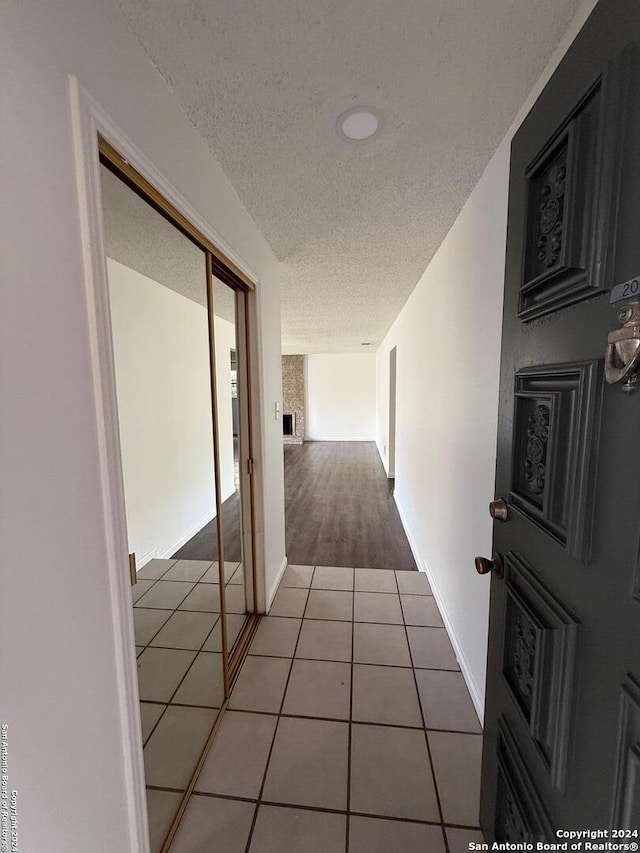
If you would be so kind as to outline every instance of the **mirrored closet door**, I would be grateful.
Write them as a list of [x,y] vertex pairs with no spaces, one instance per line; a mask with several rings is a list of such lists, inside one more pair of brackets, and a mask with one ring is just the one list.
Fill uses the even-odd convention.
[[185,797],[206,754],[244,649],[255,626],[253,517],[246,292],[244,282],[211,251],[161,197],[101,139],[100,144],[100,177],[121,464],[129,548],[143,747],[152,852],[166,850]]
[[[250,480],[251,457],[249,451],[248,383],[244,293],[226,284],[212,269],[212,283],[217,387],[218,439],[220,450],[220,478],[223,500],[221,513],[223,550],[226,582],[225,591],[225,613],[226,647],[231,653],[237,648],[247,613],[252,613],[254,596],[252,530],[253,521]],[[218,275],[225,275],[220,269]]]

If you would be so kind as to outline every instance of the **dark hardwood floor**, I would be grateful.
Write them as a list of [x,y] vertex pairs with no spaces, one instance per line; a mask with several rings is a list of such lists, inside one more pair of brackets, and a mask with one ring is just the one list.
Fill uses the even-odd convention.
[[[392,496],[393,481],[387,479],[375,445],[371,442],[308,442],[302,445],[285,445],[285,504],[287,556],[290,564],[403,569],[417,569]],[[216,519],[206,525],[171,557],[177,559],[218,560]],[[225,546],[225,561],[241,561],[239,499],[236,493],[223,503],[223,526]]]
[[417,569],[392,495],[390,482],[385,473],[374,442],[307,442],[302,445],[285,445],[285,501],[287,557],[290,564],[403,569]]
[[[242,559],[241,546],[240,515],[240,505],[239,496],[237,491],[222,504],[222,511],[224,546],[224,556],[225,562],[238,562]],[[186,543],[172,555],[172,559],[209,560],[218,560],[217,537],[217,529],[216,518],[208,523]]]

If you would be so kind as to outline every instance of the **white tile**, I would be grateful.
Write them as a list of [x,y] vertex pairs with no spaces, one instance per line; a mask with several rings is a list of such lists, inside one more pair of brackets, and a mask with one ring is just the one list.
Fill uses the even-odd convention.
[[192,651],[148,647],[137,659],[140,700],[160,702],[168,702],[184,676],[195,657],[196,653]]
[[255,804],[227,799],[197,795],[191,796],[177,833],[171,845],[171,853],[208,853],[213,850],[217,853],[244,853],[255,811]]
[[433,597],[425,595],[412,595],[402,594],[400,597],[405,624],[417,626],[444,627],[443,621]]
[[473,734],[463,734],[435,731],[429,731],[428,736],[442,808],[444,822],[469,826],[479,826],[480,784],[482,745],[482,736]]
[[314,567],[312,566],[288,565],[284,573],[280,585],[282,587],[293,587],[308,588],[311,584]]
[[361,663],[407,667],[411,667],[411,660],[404,626],[379,624],[355,623],[353,627],[354,637],[354,662]]
[[259,794],[278,718],[272,715],[248,713],[237,711],[226,711],[196,785],[196,791],[206,792],[243,798],[256,799]]
[[137,571],[137,579],[157,579],[161,577],[175,564],[176,560],[170,559],[152,559],[144,565],[141,569]]
[[186,787],[213,725],[217,712],[209,709],[169,706],[164,713],[144,749],[145,775],[147,784],[152,786],[182,789]]
[[159,853],[167,833],[176,814],[182,797],[180,793],[150,789],[146,789],[151,853]]
[[459,666],[452,646],[445,629],[439,628],[408,626],[407,631],[414,667],[419,668],[458,670]]
[[308,592],[307,588],[281,587],[276,594],[273,600],[269,613],[271,616],[302,617],[303,615],[307,600]]
[[331,661],[296,659],[293,663],[283,707],[283,714],[324,718],[349,719],[351,671],[350,664]]
[[395,667],[353,664],[352,718],[354,721],[416,727],[422,727],[422,718],[412,669]]
[[393,594],[377,592],[355,592],[354,616],[355,622],[365,622],[403,625],[403,618],[398,594]]
[[342,661],[350,661],[352,650],[352,623],[346,622],[304,619],[296,652],[296,658]]
[[305,619],[320,619],[342,621],[352,621],[353,615],[353,593],[345,591],[313,589],[310,592],[304,613]]
[[265,782],[263,798],[269,801],[340,810],[346,808],[347,796],[347,772],[349,729],[348,723],[280,717]]
[[270,616],[265,616],[261,621],[250,648],[249,654],[288,657],[293,656],[297,641],[301,623],[300,619]]
[[188,611],[176,611],[170,617],[159,632],[154,638],[151,645],[158,647],[199,650],[219,618],[218,614],[203,613]]
[[355,591],[361,591],[395,593],[398,592],[394,571],[387,569],[377,569],[355,568]]
[[346,816],[333,813],[264,805],[260,805],[250,849],[251,853],[306,853],[343,853],[346,833]]
[[311,586],[315,589],[343,590],[352,591],[354,587],[354,568],[316,566]]
[[233,709],[278,713],[280,709],[291,663],[290,659],[284,658],[249,655],[245,660],[230,698],[229,707]]
[[439,812],[424,731],[415,729],[353,724],[351,747],[351,790],[350,807],[353,812],[428,821],[439,821]]
[[441,827],[398,820],[392,820],[355,816],[350,816],[349,853],[445,853],[444,841]]
[[481,726],[463,677],[461,673],[444,670],[416,669],[415,674],[427,729],[455,730],[472,733],[481,733]]
[[413,571],[397,570],[396,576],[400,593],[412,594],[431,595],[431,589],[425,573],[417,571]]
[[189,582],[173,581],[175,582],[159,580],[136,602],[136,607],[157,608],[172,610],[176,609],[187,595],[193,588],[194,584]]
[[195,582],[199,581],[211,565],[211,561],[189,560],[178,560],[163,576],[163,580],[178,580]]

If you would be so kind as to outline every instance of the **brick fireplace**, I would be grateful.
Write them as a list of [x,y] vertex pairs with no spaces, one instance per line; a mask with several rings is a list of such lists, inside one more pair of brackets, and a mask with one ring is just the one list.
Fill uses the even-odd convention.
[[304,355],[283,355],[282,360],[282,376],[283,398],[282,405],[283,441],[287,444],[303,444],[305,434],[305,395],[304,372]]

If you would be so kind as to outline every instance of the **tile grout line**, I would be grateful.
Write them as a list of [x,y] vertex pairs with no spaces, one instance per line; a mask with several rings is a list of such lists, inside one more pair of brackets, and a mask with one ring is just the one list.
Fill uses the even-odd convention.
[[[148,736],[143,742],[143,750],[147,745],[170,706],[177,707],[193,707],[220,711],[219,708],[209,706],[195,705],[184,703],[174,703],[173,700],[177,692],[201,653],[206,643],[220,621],[220,614],[217,618],[198,650],[188,649],[171,649],[169,646],[169,650],[184,651],[195,651],[195,656],[176,687],[169,700],[165,703],[165,708],[151,730]],[[151,646],[150,644],[165,626],[175,613],[180,612],[198,612],[196,611],[179,611],[177,606],[145,647],[144,651],[150,648],[166,648],[158,646]],[[205,574],[213,564],[213,561],[205,571]],[[222,652],[211,652],[211,654],[222,654]],[[140,702],[145,701],[149,701],[153,702],[155,700],[140,700]],[[173,565],[166,570],[169,571],[173,568]],[[191,594],[191,589],[187,595]],[[143,652],[139,654],[142,656]]]
[[[194,562],[208,563],[199,579],[195,580],[176,578],[167,578],[166,576],[175,566],[181,560],[173,560],[172,565],[165,569],[163,573],[156,578],[152,578],[136,577],[142,581],[149,580],[153,581],[150,587],[141,594],[136,600],[131,602],[133,607],[138,606],[138,601],[142,600],[151,589],[160,581],[171,583],[189,583],[193,584],[204,583],[208,585],[219,585],[219,582],[214,582],[202,581],[202,579],[217,561],[191,561]],[[229,585],[233,576],[237,570],[237,567],[229,581],[225,581],[225,587]],[[148,609],[165,609],[163,608],[145,608]],[[232,584],[235,585],[243,585],[241,584]]]
[[[427,728],[417,683],[416,670],[409,642],[408,627],[406,623],[402,625],[409,650],[411,663],[410,667],[399,667],[395,665],[386,665],[392,668],[406,669],[411,668],[419,705],[436,798],[441,821],[430,821],[369,813],[351,812],[351,760],[353,713],[353,693],[355,606],[355,569],[353,569],[351,637],[349,720],[327,717],[315,717],[299,714],[285,714],[284,706],[295,660],[325,661],[323,658],[297,658],[297,650],[305,621],[326,621],[348,624],[348,620],[324,619],[317,620],[306,616],[312,590],[316,567],[312,567],[312,571],[306,592],[305,601],[301,616],[276,616],[272,618],[295,618],[300,620],[295,645],[291,656],[265,654],[251,656],[268,658],[289,660],[289,669],[280,704],[279,710],[276,714],[276,722],[257,800],[207,792],[193,792],[197,796],[206,796],[251,803],[255,803],[253,818],[246,846],[245,853],[249,853],[257,821],[260,805],[311,811],[329,814],[343,814],[346,818],[345,844],[347,853],[349,849],[350,814],[365,818],[375,818],[392,821],[440,826],[443,834],[445,852],[449,853],[449,850],[437,781],[427,733]],[[339,723],[348,722],[347,795],[347,807],[345,811],[314,806],[291,803],[281,803],[263,799],[265,786],[280,721],[284,716],[298,719],[321,720]],[[401,728],[419,731],[421,727],[372,722],[367,725],[391,728]],[[250,713],[274,716],[272,712],[264,711],[253,711],[249,708],[234,708],[239,713]],[[394,577],[404,620],[404,610],[397,575],[394,570]],[[460,824],[446,824],[449,826],[477,832],[477,827]],[[419,670],[455,672],[460,670],[449,670],[438,667],[420,667]],[[195,656],[200,653],[215,627],[216,621]],[[458,734],[476,734],[472,732],[434,729],[434,731],[443,731]],[[170,615],[149,642],[150,644],[171,617]],[[398,623],[372,622],[367,624],[393,625]],[[175,691],[177,691],[191,668],[190,666]],[[383,664],[369,663],[364,666],[386,666]],[[157,787],[158,790],[176,791],[176,789]],[[438,626],[416,626],[425,628],[436,627],[446,630]],[[382,592],[373,590],[360,590],[364,592]],[[416,598],[429,596],[414,594]],[[178,708],[183,706],[178,703],[174,703]],[[205,707],[207,706],[185,706],[184,707]],[[298,587],[280,587],[285,589]],[[346,661],[335,661],[342,664]],[[381,593],[395,595],[397,593]],[[153,789],[158,786],[148,786]]]
[[[197,651],[194,657],[175,690],[168,702],[162,704],[166,706],[153,726],[147,738],[143,740],[143,753],[145,748],[150,741],[158,726],[165,715],[169,707],[172,703],[171,701],[197,658],[199,651]],[[164,621],[162,625],[147,644],[139,656],[136,654],[136,661],[142,656],[147,649],[157,647],[151,647],[150,644],[165,626],[175,613],[178,612],[178,608],[185,600],[184,598],[174,609],[169,617]],[[202,645],[205,643],[218,622],[220,617],[219,615]],[[155,583],[141,596],[142,599],[151,588],[164,576],[165,572],[160,578],[156,579]],[[167,568],[167,572],[171,570],[177,563],[177,561]],[[185,598],[190,594],[194,587],[191,588],[185,597]],[[132,604],[132,608],[136,608],[136,604]],[[203,574],[208,571],[209,565]],[[183,651],[194,651],[192,650],[180,650]],[[144,700],[139,699],[140,703]],[[150,702],[154,700],[146,700]],[[145,779],[145,786],[146,784],[146,777]]]
[[[139,578],[140,581],[150,580],[152,581],[151,585],[134,601],[132,599],[132,607],[136,607],[138,601],[142,599],[153,587],[175,564],[175,561],[171,566],[167,567],[163,573],[156,578]],[[138,576],[136,573],[136,584],[138,581]],[[135,587],[135,583],[132,587]]]
[[[159,577],[132,605],[133,609],[155,610],[177,612],[185,601],[198,585],[202,584],[207,587],[220,587],[218,583],[203,582],[202,580],[195,581],[189,580],[165,580]],[[174,608],[170,607],[149,606],[141,603],[154,586],[160,582],[167,583],[186,583],[191,584],[191,588],[185,596]],[[191,612],[220,613],[220,611],[199,610],[195,608],[185,608],[182,612]],[[243,587],[243,584],[231,584],[230,581],[224,584],[225,589],[230,586],[235,587]],[[226,610],[228,613],[233,611]]]
[[[165,569],[157,578],[148,578],[140,577],[139,580],[153,580],[153,582],[149,588],[139,597],[141,598],[160,580],[165,579],[166,575],[170,570],[174,568],[178,561],[179,560],[173,560],[172,564]],[[212,564],[212,562],[209,562],[201,577],[206,573]],[[184,582],[196,583],[199,581],[181,581]],[[139,575],[136,575],[137,580]],[[161,559],[159,558],[153,558],[156,559]],[[205,562],[204,560],[200,562]]]
[[[433,593],[423,593],[391,592],[384,590],[360,589],[352,591],[367,593],[385,595],[401,596],[417,598],[434,598]],[[347,589],[334,587],[325,587],[317,586],[312,588],[316,591],[329,592],[350,592]],[[301,589],[304,587],[298,586],[282,586],[278,589]]]
[[352,753],[353,717],[353,684],[354,662],[354,637],[355,615],[355,587],[356,569],[353,568],[352,616],[351,627],[350,688],[348,731],[347,779],[347,799],[346,808],[347,812],[346,825],[345,853],[349,853],[350,837],[350,813],[351,807]]
[[[293,666],[303,624],[304,618],[301,618],[296,641],[290,661],[289,671],[287,677],[279,709],[276,723],[270,747],[265,765],[263,776],[256,803],[256,806],[245,849],[245,853],[249,853],[257,820],[270,763],[279,725]],[[315,570],[314,566],[311,576],[305,604],[305,611]]]
[[[178,683],[166,705],[171,705],[172,701],[188,674],[191,670],[201,651],[202,647],[206,642],[206,638],[200,649],[196,651],[192,660],[187,669]],[[215,628],[215,626],[220,620],[218,619],[207,636],[208,637]],[[193,652],[195,650],[175,650],[178,651],[189,651]],[[153,648],[163,648],[161,647],[150,647]],[[150,648],[148,645],[146,649]]]
[[[263,805],[279,808],[284,808],[328,814],[333,814],[383,820],[392,822],[405,823],[421,826],[445,827],[478,832],[480,827],[463,824],[452,823],[442,824],[437,821],[422,820],[415,818],[368,812],[348,811],[337,809],[330,809],[317,806],[267,800],[258,800],[247,797],[210,792],[199,791],[194,792],[193,796],[214,799]],[[154,786],[149,786],[153,790],[165,791],[175,793],[177,789]]]
[[[411,669],[411,666],[403,666],[395,664],[381,663],[376,663],[357,661],[358,665],[367,666],[376,666],[390,668],[407,669]],[[415,669],[428,671],[460,673],[460,669],[451,669],[443,667],[415,667]],[[303,660],[315,661],[314,660],[337,663],[348,663],[348,661],[336,659],[324,658],[308,658],[300,656],[296,659]],[[285,655],[261,654],[250,654],[247,656],[256,657],[267,657],[277,659],[290,659]],[[335,620],[308,620],[311,621],[337,621],[341,625],[349,624],[348,622]],[[386,626],[385,623],[354,623],[357,624],[369,624]],[[401,628],[407,626],[396,626]],[[153,647],[157,649],[162,647]]]
[[[274,614],[269,616],[269,618],[278,619],[283,619],[304,618],[313,621],[332,621],[359,624],[375,624],[404,627],[405,626],[415,628],[426,628],[446,631],[443,625],[430,625],[407,623],[406,621],[398,622],[394,622],[377,620],[356,620],[341,618],[335,616],[325,617],[301,616],[295,616]],[[216,612],[214,611],[192,611],[184,610],[180,612]],[[160,608],[145,608],[148,609],[162,609]],[[344,590],[340,592],[348,592]]]
[[[345,717],[328,717],[314,716],[307,714],[298,714],[290,712],[276,712],[247,708],[234,707],[229,709],[237,713],[275,717],[281,717],[312,721],[323,721],[347,724],[350,720]],[[365,720],[353,720],[354,725],[363,725],[373,727],[399,729],[406,729],[414,731],[429,731],[447,734],[458,734],[482,737],[482,733],[472,732],[465,730],[456,730],[442,729],[430,727],[425,729],[425,725],[412,725]],[[177,707],[191,707],[206,708],[211,706],[190,705],[186,703],[171,703]],[[337,662],[329,661],[329,663],[348,664],[348,662],[342,661]],[[356,664],[360,666],[377,666],[368,664]],[[312,662],[327,663],[322,660],[314,661]],[[306,660],[297,657],[295,661]]]
[[[404,629],[412,666],[411,667],[415,689],[423,725],[423,729],[428,758],[433,781],[434,789],[438,811],[440,818],[440,824],[443,837],[445,853],[450,853],[446,833],[444,829],[444,817],[437,779],[427,731],[425,714],[423,709],[415,671],[414,660],[406,624],[405,623]],[[397,575],[394,573],[398,594],[400,594],[400,590]]]

